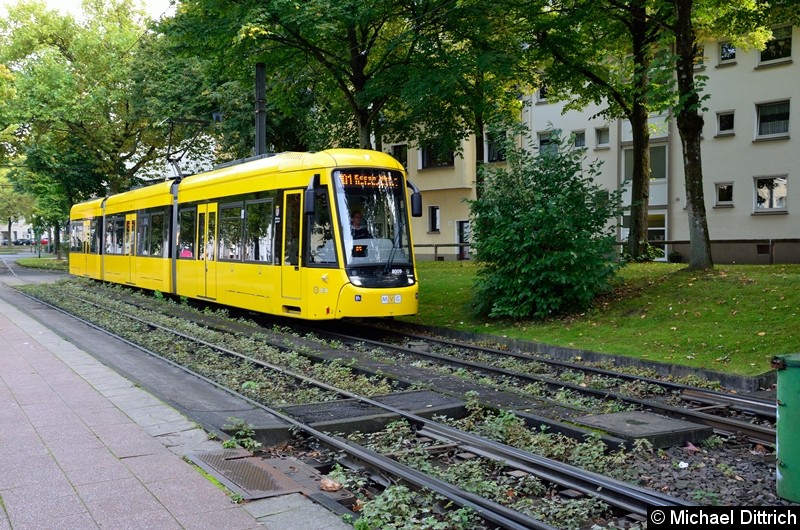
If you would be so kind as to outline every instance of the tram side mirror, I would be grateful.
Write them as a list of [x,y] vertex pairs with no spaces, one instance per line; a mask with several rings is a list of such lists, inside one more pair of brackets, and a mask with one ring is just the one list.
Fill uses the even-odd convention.
[[420,192],[414,192],[411,196],[411,209],[412,217],[422,217],[422,196]]
[[308,216],[313,216],[315,213],[315,203],[316,191],[312,188],[308,188],[305,190],[304,205],[304,213]]
[[411,211],[412,217],[422,217],[422,196],[419,188],[414,185],[411,181],[406,180],[407,187],[411,188],[412,192],[411,197]]
[[320,174],[314,174],[305,191],[304,202],[304,214],[308,216],[312,216],[315,214],[316,196],[316,191],[320,186]]

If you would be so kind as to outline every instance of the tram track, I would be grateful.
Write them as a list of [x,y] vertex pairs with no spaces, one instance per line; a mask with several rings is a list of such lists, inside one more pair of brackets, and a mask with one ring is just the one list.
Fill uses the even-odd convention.
[[[723,393],[655,379],[643,379],[646,384],[661,387],[666,392],[677,394],[682,400],[704,404],[701,409],[675,406],[653,399],[642,399],[606,389],[597,389],[557,379],[552,376],[533,374],[501,368],[494,365],[457,358],[452,355],[443,355],[432,353],[425,348],[394,345],[388,342],[366,338],[363,334],[352,335],[326,330],[323,335],[329,338],[354,343],[366,343],[377,348],[392,349],[408,356],[454,365],[501,377],[517,379],[529,383],[542,383],[554,392],[565,389],[601,400],[611,400],[626,404],[638,410],[644,410],[671,417],[685,419],[709,426],[719,433],[727,435],[741,435],[756,443],[775,445],[775,429],[734,418],[712,414],[706,411],[714,410],[729,414],[732,408],[738,412],[745,412],[775,422],[775,406],[766,400]],[[404,336],[419,341],[424,339],[431,343],[442,343],[473,352],[520,360],[527,363],[545,364],[559,368],[590,373],[627,381],[638,381],[642,379],[637,376],[565,362],[484,347],[430,339],[416,335]],[[403,336],[394,332],[395,336]]]
[[[422,359],[441,366],[448,366],[460,377],[467,371],[494,378],[502,386],[511,381],[522,381],[515,386],[543,385],[556,399],[540,394],[505,401],[485,402],[486,406],[514,407],[523,414],[526,401],[539,412],[532,418],[532,422],[545,421],[554,414],[552,427],[566,433],[570,429],[559,420],[575,416],[613,412],[605,403],[621,403],[617,410],[643,410],[708,426],[725,436],[742,436],[754,443],[775,446],[774,413],[775,405],[766,400],[726,393],[544,357],[436,338],[360,326],[346,326],[358,329],[358,336],[329,330],[330,326],[310,327],[291,321],[292,328],[306,333],[305,337],[290,331],[270,334],[275,338],[260,338],[271,347],[281,349],[319,350],[307,356],[315,362],[332,361],[351,365],[351,369],[371,378],[383,373],[390,375],[396,385],[405,388],[413,384],[413,378],[405,379],[402,370],[409,371],[414,359]],[[558,378],[565,372],[570,373],[573,379],[577,373],[585,373],[595,380],[614,381],[616,386],[631,384],[636,392],[657,387],[662,393],[643,398],[616,392],[609,388],[597,388]],[[318,337],[326,337],[332,343],[349,344],[353,347],[368,345],[371,353],[365,356],[352,349],[325,348],[320,345]],[[207,326],[216,326],[229,332],[244,333],[257,333],[216,320],[194,317]],[[376,352],[384,352],[384,357],[405,356],[404,369],[398,370],[395,359],[385,363],[372,361]],[[569,400],[571,395],[588,397],[589,401]],[[508,358],[514,361],[513,369],[502,368]],[[373,339],[376,333],[384,333],[389,336],[383,340]],[[414,377],[423,378],[423,370],[414,370]],[[527,373],[521,363],[533,366]],[[432,353],[444,347],[446,354]],[[580,428],[570,435],[582,436]],[[457,386],[451,390],[463,393],[463,389]],[[427,376],[431,385],[435,384],[433,376]],[[518,388],[511,388],[511,394],[519,393]],[[613,439],[606,439],[613,446],[617,444]],[[564,403],[564,391],[569,392]],[[131,300],[126,303],[144,303]],[[454,354],[454,350],[467,353]],[[476,357],[480,362],[468,360]]]
[[723,404],[730,409],[753,415],[757,415],[774,421],[776,414],[776,403],[772,400],[696,387],[666,380],[597,367],[590,364],[565,361],[544,356],[510,350],[475,345],[434,336],[394,330],[386,327],[363,327],[358,328],[366,333],[378,331],[383,334],[408,344],[415,340],[444,347],[473,351],[479,354],[484,353],[526,361],[534,361],[552,367],[556,374],[573,370],[588,374],[634,382],[639,382],[660,387],[667,391],[679,393],[683,399],[709,405],[718,405]]
[[[692,504],[683,500],[627,484],[618,480],[591,473],[471,434],[467,433],[306,376],[240,353],[234,350],[125,312],[120,315],[150,329],[172,336],[171,348],[179,341],[191,341],[199,348],[215,350],[220,354],[263,369],[273,371],[344,398],[358,400],[396,415],[413,424],[420,435],[434,438],[440,442],[455,444],[462,451],[472,451],[522,473],[530,473],[555,484],[562,490],[576,491],[599,498],[622,513],[646,514],[647,506],[671,506]],[[428,476],[349,441],[323,433],[291,417],[284,412],[243,396],[298,429],[356,460],[363,462],[383,473],[391,473],[408,483],[444,496],[457,505],[471,509],[489,524],[505,528],[552,528],[552,526],[466,491],[444,481]],[[103,312],[104,306],[84,299],[81,304]],[[226,387],[204,374],[192,372],[220,387]],[[225,388],[230,392],[239,394],[235,389]],[[160,354],[147,350],[152,355]]]

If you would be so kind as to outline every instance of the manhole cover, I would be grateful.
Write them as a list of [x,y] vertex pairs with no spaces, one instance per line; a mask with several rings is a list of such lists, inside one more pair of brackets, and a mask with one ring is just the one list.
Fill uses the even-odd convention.
[[225,449],[216,451],[188,455],[192,461],[217,479],[227,487],[247,500],[257,499],[298,492],[304,490],[300,484],[287,476],[283,472],[268,464],[262,459],[244,450]]

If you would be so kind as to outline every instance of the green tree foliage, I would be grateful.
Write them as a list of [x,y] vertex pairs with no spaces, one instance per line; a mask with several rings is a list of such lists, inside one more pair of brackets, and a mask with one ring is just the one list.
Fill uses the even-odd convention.
[[441,1],[416,2],[365,0],[314,0],[299,3],[292,0],[261,1],[247,0],[233,4],[216,0],[188,0],[182,3],[175,20],[164,28],[166,33],[177,38],[194,53],[206,49],[219,72],[225,72],[228,79],[252,79],[252,66],[258,62],[266,63],[268,74],[267,100],[274,102],[287,114],[299,110],[291,104],[307,100],[309,92],[313,97],[313,115],[335,135],[327,138],[328,143],[371,147],[375,121],[388,100],[398,93],[404,70],[415,57],[417,36],[424,26],[436,18],[431,15]]
[[42,2],[22,0],[8,8],[8,16],[0,22],[0,63],[6,66],[11,78],[5,82],[14,95],[1,114],[15,126],[14,142],[11,148],[17,156],[24,155],[29,162],[39,161],[34,174],[53,181],[61,180],[63,174],[80,172],[83,177],[62,190],[68,203],[99,193],[124,191],[137,183],[140,170],[162,156],[167,131],[153,127],[161,118],[151,113],[149,107],[139,104],[144,99],[135,97],[132,73],[141,40],[146,39],[149,21],[134,0],[88,1],[84,3],[85,16],[80,20],[49,9]]
[[[448,0],[314,0],[298,3],[293,0],[225,2],[217,0],[183,0],[175,18],[160,27],[178,53],[204,57],[217,82],[234,81],[251,88],[255,63],[266,64],[268,121],[282,115],[301,130],[296,136],[312,150],[333,145],[380,149],[382,140],[421,142],[432,139],[445,143],[448,151],[459,146],[461,140],[473,133],[482,135],[483,122],[489,122],[499,111],[518,112],[520,86],[529,75],[521,73],[520,65],[527,56],[523,53],[522,34],[511,31],[514,22],[501,11],[492,10],[485,0],[452,1]],[[287,128],[280,124],[267,133],[270,141]],[[247,113],[254,108],[248,98]],[[222,96],[224,90],[211,89]]]
[[586,309],[597,294],[607,289],[617,266],[613,259],[615,252],[615,230],[608,222],[619,214],[620,197],[618,192],[609,193],[594,183],[599,168],[596,162],[584,168],[582,151],[572,149],[562,142],[560,150],[543,152],[535,156],[524,150],[507,146],[508,164],[506,168],[485,168],[485,186],[480,199],[470,202],[474,243],[479,270],[475,298],[477,311],[488,316],[517,319],[531,318],[542,319],[556,315]]
[[15,91],[13,87],[13,76],[6,65],[0,63],[0,163],[5,162],[8,157],[13,155],[13,144],[15,140],[16,125],[10,113],[9,104],[15,97]]
[[[136,102],[139,106],[150,109],[150,114],[178,120],[204,120],[209,122],[191,152],[208,154],[216,162],[225,162],[253,155],[255,130],[254,121],[255,96],[254,67],[252,57],[244,61],[237,55],[231,56],[231,41],[235,40],[235,31],[224,24],[233,22],[225,16],[211,22],[186,6],[182,6],[178,18],[164,20],[158,26],[158,34],[140,42],[141,50],[133,67],[134,97],[142,100]],[[280,111],[275,101],[270,98],[267,102],[267,130],[268,148],[274,151],[302,151],[311,149],[312,143],[302,132],[308,130],[305,117],[311,105],[310,98],[303,98],[304,92],[294,97],[281,93],[291,111],[287,114]],[[200,140],[213,138],[213,156],[209,144]],[[197,125],[176,125],[180,127],[197,129]],[[189,136],[187,129],[181,136]],[[220,35],[227,35],[227,42]]]
[[[395,141],[414,141],[418,144],[434,144],[447,153],[460,150],[462,141],[472,135],[483,139],[487,126],[512,121],[518,121],[522,105],[520,96],[530,89],[530,82],[539,75],[531,60],[533,56],[525,52],[527,35],[517,29],[513,10],[492,9],[485,0],[465,0],[449,6],[436,16],[441,20],[436,33],[421,34],[419,47],[424,58],[409,65],[400,96],[387,105],[387,122],[382,130],[388,139]],[[476,143],[477,164],[483,162],[483,141]]]

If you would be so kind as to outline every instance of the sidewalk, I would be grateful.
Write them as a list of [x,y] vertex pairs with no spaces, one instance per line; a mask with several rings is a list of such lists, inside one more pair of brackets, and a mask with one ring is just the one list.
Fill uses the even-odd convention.
[[0,298],[0,530],[43,529],[137,528],[158,529],[293,529],[353,528],[331,513],[299,494],[235,505],[227,494],[181,458],[184,454],[220,448],[220,443],[208,440],[206,433],[182,415],[93,358]]

